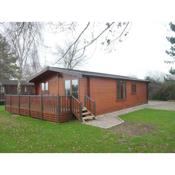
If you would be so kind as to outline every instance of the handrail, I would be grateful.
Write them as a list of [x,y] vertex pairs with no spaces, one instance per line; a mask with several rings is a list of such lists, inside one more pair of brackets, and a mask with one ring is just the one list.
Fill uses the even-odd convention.
[[92,114],[96,115],[96,103],[93,99],[88,96],[84,96],[84,105]]
[[73,96],[71,97],[79,103],[81,103],[78,99]]
[[19,114],[29,115],[36,118],[45,119],[49,118],[51,115],[55,115],[59,121],[59,116],[63,115],[65,113],[72,113],[78,120],[82,121],[82,114],[83,106],[81,102],[76,98],[72,96],[55,96],[49,95],[51,96],[37,95],[10,95],[8,94],[4,97],[6,98],[6,102],[5,106],[7,111],[14,113]]
[[90,101],[95,102],[92,98],[86,95],[85,97],[90,100]]
[[78,120],[82,121],[82,104],[79,100],[72,96],[71,99],[71,110],[74,115]]

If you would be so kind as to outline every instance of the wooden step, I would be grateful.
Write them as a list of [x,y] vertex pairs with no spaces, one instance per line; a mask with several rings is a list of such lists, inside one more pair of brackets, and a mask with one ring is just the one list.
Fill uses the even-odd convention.
[[91,115],[87,116],[82,118],[83,122],[85,122],[85,120],[92,120],[93,118],[93,116]]
[[87,109],[88,108],[84,107],[83,106],[82,111],[87,111]]
[[91,120],[95,119],[95,116],[93,115],[89,115],[84,117],[83,116],[82,121],[85,122],[87,120]]
[[85,116],[83,115],[88,115],[92,113],[88,111],[87,112],[83,112],[82,115]]

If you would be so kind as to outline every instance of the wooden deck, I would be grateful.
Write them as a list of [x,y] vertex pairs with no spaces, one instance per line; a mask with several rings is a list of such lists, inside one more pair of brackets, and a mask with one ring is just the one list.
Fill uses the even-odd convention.
[[26,116],[30,116],[34,118],[51,121],[54,122],[65,122],[70,120],[75,116],[78,120],[82,121],[82,105],[78,100],[71,96],[60,96],[40,95],[6,95],[6,101],[5,108],[8,112],[12,113]]

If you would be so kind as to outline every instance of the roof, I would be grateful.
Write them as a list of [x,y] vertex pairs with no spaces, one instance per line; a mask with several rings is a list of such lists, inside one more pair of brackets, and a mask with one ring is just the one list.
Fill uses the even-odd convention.
[[[18,80],[0,80],[0,85],[17,85],[18,84]],[[26,81],[22,81],[21,84],[24,85],[33,85],[33,83],[30,83]]]
[[52,71],[51,72],[63,73],[77,76],[81,77],[86,76],[91,77],[95,77],[108,78],[115,79],[128,80],[139,81],[146,82],[150,82],[146,80],[145,80],[132,77],[118,75],[103,73],[94,72],[79,70],[70,69],[54,67],[49,67],[49,66],[45,68],[41,71],[30,78],[29,82],[31,82],[35,81],[36,78],[40,76],[46,72]]

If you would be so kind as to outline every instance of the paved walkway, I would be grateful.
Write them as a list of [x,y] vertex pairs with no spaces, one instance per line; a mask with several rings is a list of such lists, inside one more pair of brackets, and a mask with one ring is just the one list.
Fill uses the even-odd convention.
[[120,115],[135,111],[145,108],[159,109],[168,110],[174,110],[175,112],[175,102],[171,102],[157,101],[149,101],[149,103],[129,108],[124,109],[110,113],[105,114],[96,116],[97,119],[96,120],[92,120],[87,122],[85,122],[85,124],[107,129],[120,124],[124,122],[123,120],[118,117]]
[[159,109],[166,110],[170,110],[175,111],[175,102],[163,101],[149,101],[149,103],[145,105],[146,108]]

